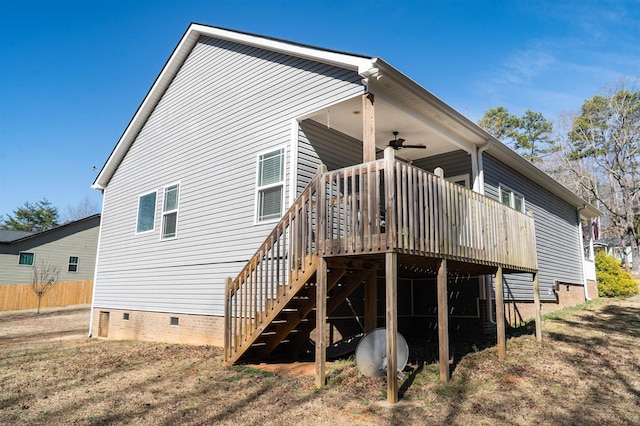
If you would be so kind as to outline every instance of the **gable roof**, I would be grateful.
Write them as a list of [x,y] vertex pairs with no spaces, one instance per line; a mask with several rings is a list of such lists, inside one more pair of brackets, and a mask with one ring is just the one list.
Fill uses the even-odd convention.
[[34,234],[34,232],[15,230],[10,230],[0,229],[0,243],[10,243],[12,242]]
[[247,45],[252,46],[350,69],[364,75],[373,67],[374,58],[314,47],[307,45],[215,27],[192,23],[188,28],[161,71],[116,145],[92,186],[95,189],[104,189],[131,145],[176,75],[180,68],[199,39],[203,36],[232,41]]
[[486,147],[486,151],[515,169],[534,182],[582,210],[587,217],[594,217],[602,215],[600,211],[562,185],[459,112],[392,66],[379,58],[321,48],[275,38],[200,24],[192,23],[188,28],[172,53],[117,143],[93,184],[92,188],[101,190],[105,189],[117,168],[193,48],[202,36],[221,39],[332,65],[355,71],[365,79],[382,79],[380,85],[389,87],[406,101],[420,105],[420,110],[437,112],[438,120],[432,120],[430,126],[442,130],[443,124],[453,129],[448,135],[450,140],[456,142],[456,135],[464,135],[463,139],[468,145],[465,149]]
[[11,230],[0,230],[0,244],[15,244],[30,239],[35,238],[69,227],[85,222],[100,218],[101,214],[95,214],[82,219],[68,222],[53,228],[39,232],[35,232]]

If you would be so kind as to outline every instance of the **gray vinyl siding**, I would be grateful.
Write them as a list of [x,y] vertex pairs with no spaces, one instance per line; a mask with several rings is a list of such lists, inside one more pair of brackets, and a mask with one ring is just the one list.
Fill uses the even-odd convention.
[[[19,252],[30,252],[35,254],[34,262],[37,266],[41,262],[46,262],[58,269],[57,281],[81,281],[94,279],[97,246],[100,222],[100,218],[96,217],[85,221],[76,222],[11,243],[0,244],[0,285],[7,284],[18,284],[31,283],[32,277],[32,267],[18,264]],[[78,272],[68,272],[69,256],[79,257]]]
[[[221,40],[203,38],[196,45],[142,129],[104,191],[103,229],[101,237],[96,289],[94,302],[96,307],[196,314],[223,315],[225,277],[235,277],[276,223],[255,224],[256,166],[258,154],[285,148],[285,209],[289,202],[289,175],[292,153],[290,149],[292,120],[302,114],[364,92],[356,72]],[[176,239],[160,241],[163,187],[178,182],[180,189]],[[157,194],[154,231],[135,235],[138,196],[155,190]]]
[[443,169],[445,178],[461,175],[468,174],[470,183],[471,185],[471,171],[471,155],[461,150],[438,155],[413,161],[414,166],[433,173],[436,168],[439,167]]
[[[551,291],[555,281],[579,284],[583,284],[583,271],[576,208],[532,182],[489,155],[484,154],[485,195],[499,200],[499,185],[502,184],[523,195],[525,199],[525,209],[532,212],[535,224],[539,273],[540,295],[542,300],[555,300],[555,296]],[[505,281],[505,299],[514,300],[533,300],[532,274],[507,274]]]
[[308,119],[301,122],[299,128],[298,167],[297,193],[300,193],[311,180],[316,173],[320,164],[325,164],[328,170],[335,170],[345,167],[362,163],[362,142],[349,136],[327,127],[317,122]]

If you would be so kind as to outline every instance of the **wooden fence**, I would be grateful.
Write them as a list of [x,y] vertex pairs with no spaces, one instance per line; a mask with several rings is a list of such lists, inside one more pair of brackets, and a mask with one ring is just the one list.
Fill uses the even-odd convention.
[[[41,308],[87,304],[91,303],[93,287],[93,280],[86,280],[84,281],[68,281],[55,283],[51,289],[42,297]],[[11,284],[9,285],[0,285],[0,311],[31,309],[37,308],[38,302],[36,294],[31,290],[31,284]]]

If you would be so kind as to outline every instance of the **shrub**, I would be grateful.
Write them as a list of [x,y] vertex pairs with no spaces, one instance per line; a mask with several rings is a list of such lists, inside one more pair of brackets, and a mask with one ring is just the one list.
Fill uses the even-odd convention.
[[598,285],[598,292],[600,297],[626,297],[639,294],[638,283],[634,280],[629,272],[620,268],[620,261],[611,256],[607,255],[603,252],[598,252],[595,258],[596,274]]

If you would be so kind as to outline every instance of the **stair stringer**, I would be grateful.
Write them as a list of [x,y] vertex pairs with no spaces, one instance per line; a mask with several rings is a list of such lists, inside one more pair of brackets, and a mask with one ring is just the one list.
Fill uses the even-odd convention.
[[230,353],[226,361],[232,363],[237,362],[242,356],[260,336],[269,324],[276,318],[299,291],[314,278],[317,267],[317,257],[312,255],[310,259],[304,259],[307,263],[305,270],[296,274],[290,272],[289,285],[282,286],[277,298],[269,303],[269,309],[265,310],[258,318],[256,327],[252,329],[251,333],[247,335],[233,347],[230,348]]

